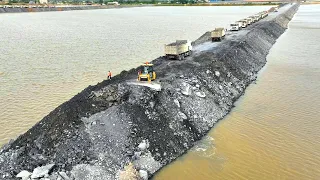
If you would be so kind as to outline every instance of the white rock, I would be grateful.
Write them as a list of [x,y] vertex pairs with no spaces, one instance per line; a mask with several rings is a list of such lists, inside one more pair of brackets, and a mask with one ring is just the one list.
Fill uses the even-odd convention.
[[206,73],[208,74],[212,71],[209,70],[207,70]]
[[43,177],[48,174],[51,169],[53,168],[55,164],[50,164],[48,165],[35,168],[31,176],[32,179],[40,178]]
[[220,72],[219,71],[215,71],[215,76],[219,77],[220,76]]
[[146,150],[147,148],[147,144],[144,139],[143,142],[141,142],[138,146],[138,148],[142,151]]
[[23,179],[21,180],[28,180],[32,173],[29,172],[25,170],[21,171],[18,175],[17,173],[16,177],[21,178]]
[[144,170],[139,170],[139,176],[144,180],[148,180],[148,172]]
[[176,99],[174,99],[174,102],[176,105],[177,106],[180,108],[180,102]]
[[198,84],[196,84],[196,87],[199,88],[201,86]]
[[180,117],[184,120],[186,120],[188,118],[184,113],[180,112],[178,113]]
[[153,102],[151,102],[149,103],[151,108],[153,109],[155,105],[155,103]]
[[61,177],[65,180],[70,180],[70,179],[65,172],[60,172],[58,173],[60,177]]
[[181,93],[187,96],[190,95],[191,95],[192,91],[191,90],[191,86],[189,84],[185,83],[183,83],[183,87],[182,88]]
[[198,91],[194,94],[197,95],[197,96],[202,98],[206,97],[205,93],[200,91]]
[[222,90],[223,89],[222,85],[219,85],[219,89]]

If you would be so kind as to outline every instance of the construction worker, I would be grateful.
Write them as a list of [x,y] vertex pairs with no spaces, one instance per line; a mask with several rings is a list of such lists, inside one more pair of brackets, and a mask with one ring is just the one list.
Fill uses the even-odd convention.
[[111,71],[108,71],[108,79],[111,80],[112,76],[112,75]]

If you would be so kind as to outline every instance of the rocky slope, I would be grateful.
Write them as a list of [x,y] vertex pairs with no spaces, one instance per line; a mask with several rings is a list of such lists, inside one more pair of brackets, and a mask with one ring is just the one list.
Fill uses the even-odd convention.
[[244,92],[246,87],[255,80],[258,72],[265,64],[268,52],[277,39],[285,30],[289,22],[297,10],[299,5],[294,5],[289,7],[283,7],[282,12],[263,20],[240,32],[229,34],[228,38],[214,46],[207,41],[206,34],[194,43],[198,45],[194,54],[190,57],[183,61],[168,61],[161,57],[153,61],[158,75],[158,81],[161,85],[161,90],[132,84],[127,81],[136,78],[137,69],[122,72],[109,81],[104,81],[94,86],[90,86],[67,102],[58,107],[27,132],[5,146],[0,150],[0,179],[13,179],[23,170],[19,177],[25,174],[26,180],[32,173],[33,178],[92,180],[123,179],[127,176],[134,178],[148,178],[158,170],[184,153],[190,148],[210,130],[218,120],[222,119],[231,109],[234,103]]

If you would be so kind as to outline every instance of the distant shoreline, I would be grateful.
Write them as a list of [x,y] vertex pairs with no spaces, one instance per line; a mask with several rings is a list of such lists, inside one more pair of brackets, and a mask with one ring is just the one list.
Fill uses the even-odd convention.
[[60,11],[64,11],[83,10],[88,10],[107,9],[118,9],[123,8],[142,7],[146,7],[151,5],[141,5],[135,4],[133,5],[129,5],[111,6],[73,6],[57,7],[53,7],[47,8],[49,7],[33,8],[23,8],[25,7],[20,8],[14,7],[16,8],[0,8],[0,13],[20,13],[37,12],[41,12]]
[[224,2],[222,3],[209,3],[189,4],[124,4],[117,6],[106,6],[108,5],[100,6],[94,6],[96,5],[90,6],[81,6],[73,5],[75,6],[54,7],[40,7],[42,8],[36,7],[32,8],[32,7],[28,8],[22,7],[6,8],[0,7],[0,13],[13,13],[34,12],[39,12],[60,11],[65,11],[82,10],[86,10],[107,9],[118,9],[122,8],[143,7],[151,7],[172,6],[172,7],[179,6],[229,6],[263,6],[278,5],[283,3],[271,3],[249,2],[241,3],[237,2],[229,3]]
[[283,4],[283,2],[275,2],[271,3],[267,2],[220,2],[218,3],[208,3],[190,4],[156,4],[153,6],[269,6]]

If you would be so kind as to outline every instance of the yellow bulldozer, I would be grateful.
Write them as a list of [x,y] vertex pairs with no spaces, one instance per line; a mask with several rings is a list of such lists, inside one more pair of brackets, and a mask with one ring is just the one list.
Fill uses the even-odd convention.
[[152,64],[150,64],[147,62],[142,65],[142,69],[143,70],[139,71],[138,76],[138,81],[146,81],[150,82],[156,79],[156,74],[153,68],[154,65]]

